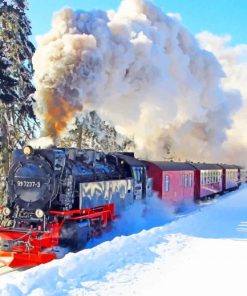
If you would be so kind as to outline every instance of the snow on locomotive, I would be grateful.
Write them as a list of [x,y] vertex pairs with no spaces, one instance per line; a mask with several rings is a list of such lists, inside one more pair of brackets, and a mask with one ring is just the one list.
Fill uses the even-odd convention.
[[49,149],[34,149],[27,145],[23,150],[17,150],[13,152],[13,159],[7,180],[7,203],[2,209],[0,233],[0,263],[13,267],[26,266],[32,266],[51,261],[57,257],[56,246],[69,247],[75,250],[80,248],[87,242],[89,238],[100,232],[120,211],[136,199],[145,199],[147,194],[151,193],[151,187],[147,177],[145,164],[127,154],[114,153],[106,154],[92,150],[80,150],[72,148],[66,149],[55,148]]

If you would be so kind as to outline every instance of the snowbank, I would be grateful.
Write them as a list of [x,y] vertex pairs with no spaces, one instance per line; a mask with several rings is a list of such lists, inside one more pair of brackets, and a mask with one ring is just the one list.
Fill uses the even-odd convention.
[[[149,226],[169,221],[171,217],[167,213],[163,216],[159,214],[155,222],[155,215],[144,214],[149,216],[145,225],[145,216],[135,223],[138,227],[132,232],[130,224],[126,224],[122,231],[122,235],[115,238],[111,241],[106,241],[100,244],[101,240],[92,242],[96,247],[84,250],[76,254],[70,253],[60,260],[22,272],[17,272],[0,277],[1,288],[0,295],[28,295],[32,296],[55,295],[87,296],[106,295],[167,295],[171,296],[180,295],[246,295],[245,268],[247,261],[247,186],[236,192],[231,193],[207,206],[202,207],[190,214],[165,225],[151,228]],[[120,229],[126,221],[123,216],[122,222],[118,221],[113,231],[116,235],[121,233]],[[135,233],[142,224],[146,229],[138,233]],[[108,234],[102,240],[106,239]]]

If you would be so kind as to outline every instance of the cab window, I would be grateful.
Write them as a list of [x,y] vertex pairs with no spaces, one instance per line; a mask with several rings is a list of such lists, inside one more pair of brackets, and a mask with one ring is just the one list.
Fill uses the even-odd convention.
[[134,178],[137,183],[141,183],[142,182],[143,168],[141,167],[133,167],[133,174]]

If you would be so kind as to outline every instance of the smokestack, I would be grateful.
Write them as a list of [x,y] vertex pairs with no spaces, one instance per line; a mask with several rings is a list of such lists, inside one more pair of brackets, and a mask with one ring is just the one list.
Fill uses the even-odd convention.
[[222,144],[226,139],[226,131],[231,127],[233,114],[241,104],[241,98],[239,92],[226,90],[220,86],[224,74],[214,55],[200,48],[195,38],[180,24],[179,20],[168,16],[148,1],[140,0],[123,0],[118,10],[107,12],[97,10],[89,12],[65,9],[57,13],[53,20],[51,31],[39,39],[39,45],[33,59],[35,74],[37,109],[43,124],[43,135],[58,138],[65,130],[67,125],[74,119],[78,112],[95,109],[101,116],[117,125],[128,135],[135,139],[139,154],[148,155],[152,158],[162,159],[168,144],[172,154],[182,159],[214,159],[220,154]]

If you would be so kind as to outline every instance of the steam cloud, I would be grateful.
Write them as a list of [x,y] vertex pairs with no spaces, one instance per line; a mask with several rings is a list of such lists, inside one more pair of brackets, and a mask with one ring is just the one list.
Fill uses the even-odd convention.
[[245,156],[247,148],[246,126],[247,102],[247,90],[246,86],[247,74],[247,44],[241,44],[233,46],[229,45],[232,37],[228,35],[224,36],[217,36],[207,32],[202,32],[197,37],[202,47],[214,53],[215,55],[222,65],[226,76],[222,82],[224,88],[228,89],[235,88],[239,89],[243,98],[243,105],[240,111],[233,115],[233,126],[227,133],[228,137],[228,141],[224,143],[223,147],[225,156],[228,161],[237,162],[246,166],[247,166],[247,160]]
[[39,46],[33,58],[35,74],[37,109],[43,124],[43,135],[57,139],[79,111],[96,109],[104,118],[111,121],[129,136],[133,136],[141,155],[161,160],[170,150],[175,158],[219,161],[222,143],[227,139],[226,132],[231,127],[233,114],[241,105],[241,97],[239,92],[231,90],[224,90],[220,83],[224,75],[223,70],[213,54],[200,48],[196,40],[179,22],[178,18],[168,16],[152,4],[143,0],[123,0],[117,11],[76,11],[65,9],[57,13],[54,18],[51,31],[39,39]]

